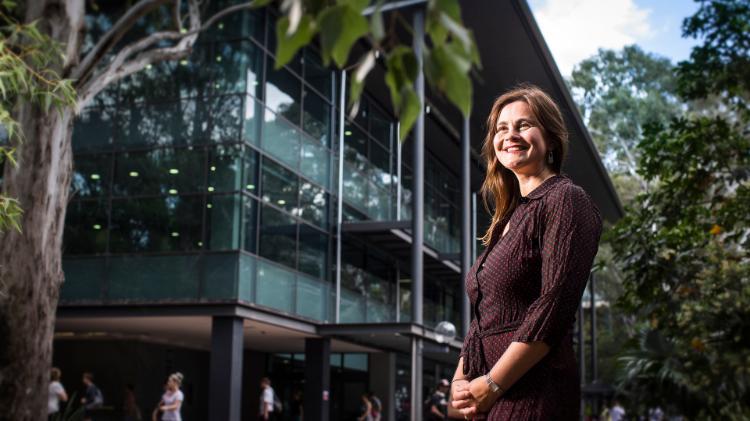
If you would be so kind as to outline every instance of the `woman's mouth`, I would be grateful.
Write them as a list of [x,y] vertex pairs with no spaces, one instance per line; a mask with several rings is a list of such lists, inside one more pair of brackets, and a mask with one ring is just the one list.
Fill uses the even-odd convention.
[[503,149],[504,152],[512,153],[516,153],[524,151],[528,149],[527,147],[520,145],[512,145]]

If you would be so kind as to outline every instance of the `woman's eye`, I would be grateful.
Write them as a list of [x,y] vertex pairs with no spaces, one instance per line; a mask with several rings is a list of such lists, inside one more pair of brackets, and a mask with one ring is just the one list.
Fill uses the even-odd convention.
[[519,125],[519,127],[522,131],[523,130],[530,128],[532,126],[529,123],[525,122],[524,122]]

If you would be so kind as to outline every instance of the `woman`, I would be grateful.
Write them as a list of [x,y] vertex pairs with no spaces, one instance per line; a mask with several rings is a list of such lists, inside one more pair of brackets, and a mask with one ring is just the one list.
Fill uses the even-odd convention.
[[177,371],[169,376],[165,391],[159,404],[152,414],[152,418],[156,419],[159,411],[162,411],[161,421],[182,421],[180,411],[184,396],[180,388],[183,379],[183,375]]
[[495,101],[488,119],[488,131],[482,152],[487,162],[487,173],[482,189],[486,202],[494,202],[494,214],[489,228],[483,238],[486,249],[469,272],[465,283],[474,316],[466,337],[452,384],[452,404],[468,419],[485,417],[492,420],[578,420],[580,388],[572,342],[572,328],[578,306],[596,253],[601,232],[601,217],[590,197],[559,172],[567,151],[567,136],[561,113],[551,98],[536,86],[524,85],[501,96]]
[[50,371],[50,383],[48,386],[48,415],[51,420],[52,416],[60,411],[60,402],[67,402],[68,398],[66,391],[60,381],[61,379],[61,370],[56,367],[52,367]]
[[360,416],[356,419],[359,421],[373,421],[372,414],[371,415],[372,409],[372,405],[368,397],[367,393],[362,393],[361,397]]

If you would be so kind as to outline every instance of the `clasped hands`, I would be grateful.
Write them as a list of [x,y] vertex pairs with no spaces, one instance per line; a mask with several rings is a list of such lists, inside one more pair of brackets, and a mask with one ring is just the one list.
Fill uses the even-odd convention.
[[457,409],[463,415],[465,419],[469,419],[479,413],[485,413],[489,411],[496,400],[500,397],[500,393],[495,393],[491,390],[484,377],[484,375],[471,380],[454,380],[451,389],[452,406]]

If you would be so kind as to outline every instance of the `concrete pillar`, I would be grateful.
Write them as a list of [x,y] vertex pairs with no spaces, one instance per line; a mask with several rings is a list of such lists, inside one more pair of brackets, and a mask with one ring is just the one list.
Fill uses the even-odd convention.
[[305,379],[304,402],[304,419],[307,421],[328,421],[330,412],[330,338],[305,338]]
[[369,359],[369,371],[370,375],[369,382],[369,387],[372,392],[379,397],[383,406],[381,414],[382,421],[395,421],[395,403],[396,381],[396,354],[389,352],[383,352],[381,353],[371,353]]
[[212,320],[212,332],[209,379],[209,421],[240,421],[242,392],[243,338],[243,318],[228,316],[215,316]]

